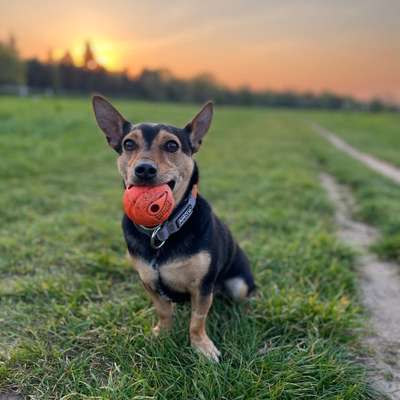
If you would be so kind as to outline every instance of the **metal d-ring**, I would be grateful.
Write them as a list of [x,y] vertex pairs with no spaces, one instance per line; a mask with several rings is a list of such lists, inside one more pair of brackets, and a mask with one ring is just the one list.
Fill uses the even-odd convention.
[[162,247],[164,245],[165,241],[161,241],[157,246],[156,242],[157,238],[157,234],[161,228],[161,225],[157,227],[153,232],[150,239],[150,244],[153,249],[158,249]]

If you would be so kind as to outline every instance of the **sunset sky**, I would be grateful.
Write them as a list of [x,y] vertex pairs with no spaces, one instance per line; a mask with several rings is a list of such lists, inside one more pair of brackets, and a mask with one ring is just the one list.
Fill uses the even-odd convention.
[[400,0],[176,0],[130,0],[95,1],[81,0],[56,1],[16,0],[0,0],[0,39],[6,40],[10,33],[15,34],[21,54],[25,57],[37,56],[46,60],[49,48],[57,58],[68,48],[77,59],[81,52],[85,41],[90,39],[99,61],[109,68],[116,70],[126,68],[134,75],[144,67],[157,68],[164,67],[181,77],[190,77],[201,72],[210,72],[220,81],[232,87],[247,85],[256,89],[289,89],[319,91],[327,89],[364,98],[377,95],[400,101]]

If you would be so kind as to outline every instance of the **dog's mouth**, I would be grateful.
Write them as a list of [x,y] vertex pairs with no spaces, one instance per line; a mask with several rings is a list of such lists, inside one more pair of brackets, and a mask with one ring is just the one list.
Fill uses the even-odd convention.
[[[171,180],[165,183],[170,187],[171,191],[173,191],[176,185],[176,181],[175,180]],[[147,186],[146,184],[142,183],[144,184],[132,184],[128,186],[128,190],[129,189],[135,186]],[[147,185],[149,186],[158,186],[159,184],[155,185]]]
[[173,191],[175,187],[176,183],[175,180],[169,180],[171,181],[167,182],[167,184],[170,188],[172,192]]

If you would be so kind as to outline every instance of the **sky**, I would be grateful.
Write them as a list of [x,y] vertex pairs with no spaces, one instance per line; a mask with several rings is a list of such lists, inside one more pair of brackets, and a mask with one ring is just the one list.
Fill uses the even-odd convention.
[[144,68],[167,68],[176,75],[184,78],[207,72],[213,74],[218,81],[234,88],[245,86],[255,89],[286,89],[319,91],[330,90],[364,99],[376,96],[400,102],[400,0],[163,0],[57,0],[0,0],[0,40],[6,39],[11,33],[15,35],[22,56],[46,59],[50,49],[57,59],[68,48],[78,61],[86,40],[90,40],[100,63],[113,70],[127,69],[132,75]]

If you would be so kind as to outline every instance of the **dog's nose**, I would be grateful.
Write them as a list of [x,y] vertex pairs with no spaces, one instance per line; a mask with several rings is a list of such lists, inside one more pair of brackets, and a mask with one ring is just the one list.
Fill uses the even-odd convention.
[[157,174],[157,168],[153,163],[149,162],[142,162],[135,167],[135,173],[136,177],[142,180],[150,180],[156,176]]

